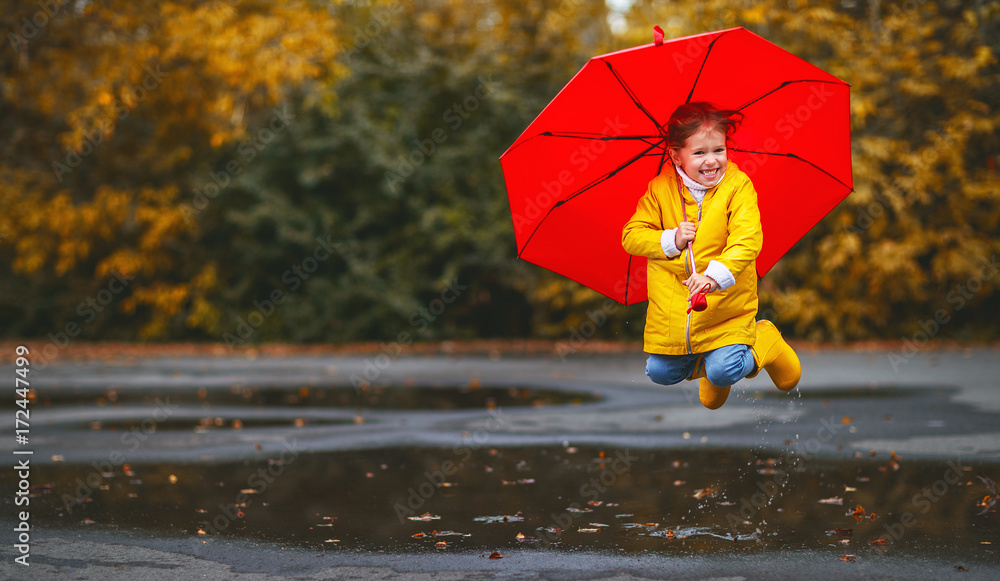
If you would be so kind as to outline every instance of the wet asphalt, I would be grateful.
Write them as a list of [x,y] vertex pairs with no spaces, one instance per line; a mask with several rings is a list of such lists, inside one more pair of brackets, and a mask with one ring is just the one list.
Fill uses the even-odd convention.
[[[774,390],[765,374],[737,385],[725,407],[712,412],[699,406],[694,382],[666,389],[645,379],[642,353],[527,357],[487,356],[404,356],[388,351],[365,356],[181,357],[64,362],[33,371],[29,443],[15,443],[15,402],[3,402],[8,469],[0,522],[7,530],[0,575],[12,579],[793,579],[1000,579],[1000,523],[989,482],[1000,475],[1000,349],[970,348],[929,351],[800,351],[804,379],[789,395]],[[21,512],[29,510],[29,543],[18,543]],[[30,568],[14,562],[27,549]],[[29,472],[15,470],[28,457]]]

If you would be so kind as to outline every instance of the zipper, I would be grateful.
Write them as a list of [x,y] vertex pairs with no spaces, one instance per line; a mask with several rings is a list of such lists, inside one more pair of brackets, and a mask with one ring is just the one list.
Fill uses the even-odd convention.
[[[687,352],[689,355],[693,354],[691,342],[691,333],[692,313],[688,312],[686,316],[686,340]],[[702,203],[696,201],[698,208],[698,223],[700,226],[702,210]],[[691,269],[688,265],[688,261],[686,260],[685,265],[689,278],[692,274]],[[691,254],[691,246],[689,242],[687,250],[691,255],[691,262],[694,262],[694,257],[692,252]]]

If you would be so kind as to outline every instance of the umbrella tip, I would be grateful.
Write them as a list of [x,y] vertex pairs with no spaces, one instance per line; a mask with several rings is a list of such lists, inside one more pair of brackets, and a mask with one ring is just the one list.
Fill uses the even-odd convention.
[[653,27],[654,33],[654,45],[659,46],[663,44],[664,36],[664,32],[660,26],[657,25]]

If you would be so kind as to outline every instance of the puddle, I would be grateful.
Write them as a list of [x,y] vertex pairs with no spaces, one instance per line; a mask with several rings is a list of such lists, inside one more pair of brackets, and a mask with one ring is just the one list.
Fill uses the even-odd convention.
[[[666,451],[584,446],[489,448],[464,439],[451,448],[403,448],[315,454],[296,451],[294,440],[286,440],[282,451],[239,462],[117,465],[99,461],[88,465],[47,464],[32,467],[31,511],[34,527],[137,529],[151,534],[188,536],[193,544],[219,537],[236,537],[298,545],[322,551],[359,550],[406,552],[492,550],[521,546],[557,551],[594,550],[688,554],[711,551],[826,550],[833,559],[888,553],[904,556],[961,552],[996,561],[1000,523],[996,507],[980,515],[987,488],[977,475],[1000,477],[1000,465],[959,466],[949,461],[912,461],[888,454],[847,461],[822,461],[743,450]],[[4,472],[0,480],[9,491],[17,485],[12,471]],[[12,497],[6,497],[6,514],[14,510]]]
[[356,423],[352,420],[327,418],[275,418],[271,417],[255,418],[242,415],[238,417],[220,416],[181,418],[173,417],[152,423],[146,416],[130,419],[123,419],[82,422],[70,422],[59,424],[60,428],[81,430],[152,434],[158,431],[192,431],[196,433],[203,433],[215,430],[267,428],[299,428],[309,426],[344,425]]
[[152,405],[165,400],[181,405],[224,406],[338,408],[404,410],[444,410],[477,409],[500,407],[537,407],[561,405],[576,405],[598,401],[601,394],[529,387],[502,386],[481,386],[477,383],[460,386],[432,385],[428,386],[373,386],[360,389],[341,386],[291,388],[235,385],[229,388],[181,387],[160,388],[153,386],[137,388],[111,387],[101,391],[76,387],[47,387],[38,393],[37,404],[42,407],[75,405],[79,406]]
[[[846,400],[897,399],[908,397],[925,397],[930,394],[937,395],[947,395],[958,391],[952,387],[940,387],[930,391],[926,388],[918,389],[897,386],[890,384],[875,384],[868,386],[824,386],[818,389],[806,389],[795,392],[795,397],[802,400],[819,400],[823,401]],[[754,398],[759,399],[778,399],[787,398],[787,394],[773,389],[754,391]]]

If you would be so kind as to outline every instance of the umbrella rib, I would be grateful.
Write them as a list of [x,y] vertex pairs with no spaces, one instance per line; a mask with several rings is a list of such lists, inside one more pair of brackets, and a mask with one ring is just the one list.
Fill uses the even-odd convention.
[[581,194],[607,180],[636,161],[645,156],[652,150],[660,145],[660,143],[650,144],[650,147],[636,155],[605,175],[598,178],[592,182],[566,198],[556,203],[550,211],[573,199]]
[[626,278],[624,302],[625,305],[628,305],[628,295],[630,287],[631,267],[634,256],[630,254],[628,260]]
[[558,202],[551,207],[543,218],[536,225],[531,234],[518,252],[518,258],[521,256],[540,227],[555,209],[590,189],[609,179],[636,161],[642,158],[650,151],[660,144],[653,144],[650,147],[636,155],[608,173],[596,179],[589,184],[583,187],[565,199]]
[[709,45],[697,76],[687,97],[684,103],[690,103],[699,80],[715,43],[726,34],[731,31],[727,31],[714,38]]
[[608,141],[642,141],[648,144],[650,139],[661,139],[661,135],[653,135],[645,136],[641,135],[627,136],[608,136],[600,134],[577,133],[571,132],[556,132],[546,131],[520,141],[513,145],[508,152],[512,151],[533,140],[540,137],[557,137],[573,139]]
[[793,153],[777,153],[758,151],[754,151],[735,148],[730,148],[734,151],[737,151],[743,153],[763,155],[769,155],[781,157],[786,157],[796,159],[812,166],[830,177],[852,192],[854,191],[854,188],[848,185],[825,169],[814,163]]
[[588,139],[606,141],[631,140],[644,141],[648,139],[659,139],[661,135],[650,135],[646,136],[642,135],[626,136],[608,136],[600,134],[593,134],[565,132],[560,133],[549,131],[544,131],[537,136],[559,137],[581,139]]
[[629,86],[625,82],[611,64],[611,63],[606,60],[603,61],[625,91],[629,98],[633,101],[634,105],[654,123],[657,128],[663,127],[656,119],[642,104]]
[[746,108],[789,85],[796,83],[803,83],[810,82],[834,84],[843,84],[839,82],[822,79],[800,79],[798,80],[786,81],[777,87],[763,94],[740,107],[736,110],[742,111]]

